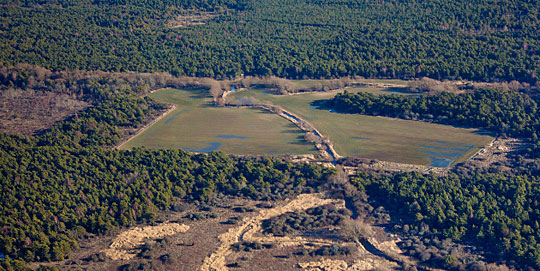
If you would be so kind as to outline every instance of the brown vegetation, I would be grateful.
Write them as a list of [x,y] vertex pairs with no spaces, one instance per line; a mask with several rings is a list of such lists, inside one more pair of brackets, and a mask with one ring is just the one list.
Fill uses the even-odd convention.
[[186,27],[192,25],[200,25],[204,24],[208,21],[218,16],[217,14],[210,12],[199,11],[193,10],[187,10],[175,18],[167,23],[167,27],[176,28]]
[[408,86],[411,92],[424,92],[433,94],[443,92],[454,92],[454,93],[458,92],[458,88],[454,82],[447,81],[443,82],[429,78],[425,77],[418,80],[409,81]]
[[[490,83],[482,82],[460,81],[440,81],[425,77],[420,79],[409,81],[408,86],[409,91],[414,92],[420,92],[434,94],[444,92],[462,93],[466,91],[473,91],[477,89],[494,89],[508,91],[522,91],[533,92],[535,88],[527,83],[521,83],[515,80],[508,82],[496,82]],[[538,87],[536,87],[536,91],[538,91]]]
[[[167,73],[116,73],[97,71],[53,71],[37,66],[21,64],[14,66],[0,66],[0,132],[30,135],[50,127],[55,123],[105,99],[110,95],[130,89],[140,95],[144,95],[152,91],[166,87],[181,88],[191,87],[208,89],[215,102],[219,105],[223,91],[230,88],[228,82],[220,82],[210,78],[175,77]],[[145,122],[149,122],[159,116],[161,112],[154,112]],[[136,130],[124,131],[128,136],[134,134]]]
[[167,236],[185,232],[189,230],[189,226],[177,223],[165,223],[156,226],[136,227],[123,232],[114,239],[109,248],[104,250],[105,255],[113,260],[128,260],[134,258],[137,252],[136,248],[142,245],[145,239],[158,239]]
[[0,90],[0,132],[5,133],[12,133],[24,135],[32,135],[39,131],[47,128],[55,123],[88,107],[89,103],[67,94],[59,94],[32,90],[28,91],[24,91],[20,89],[9,88],[5,90]]
[[[240,225],[240,226],[229,229],[229,231],[219,236],[220,245],[216,252],[206,258],[201,268],[202,271],[219,270],[227,270],[226,263],[226,258],[233,253],[230,246],[242,240],[251,241],[263,241],[259,238],[254,237],[255,233],[260,231],[262,220],[270,218],[288,212],[296,210],[304,210],[313,207],[330,203],[334,201],[330,199],[322,199],[320,195],[304,194],[299,196],[284,206],[280,206],[269,209],[262,210],[254,217],[245,219]],[[288,239],[278,240],[279,245],[288,246],[298,244],[304,241],[302,238],[294,238],[282,237]],[[264,239],[264,242],[268,242],[269,240]]]

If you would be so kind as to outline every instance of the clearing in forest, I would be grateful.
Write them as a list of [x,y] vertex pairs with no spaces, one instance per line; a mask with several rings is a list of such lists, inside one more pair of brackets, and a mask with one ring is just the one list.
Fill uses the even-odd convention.
[[[314,101],[332,98],[336,92],[324,92],[302,93],[295,95],[279,95],[274,91],[266,89],[248,89],[229,94],[228,99],[235,99],[253,97],[260,101],[267,101],[279,106],[310,123],[321,133],[329,138],[338,154],[345,157],[349,156],[401,163],[446,167],[466,160],[494,139],[476,129],[466,129],[417,121],[349,114],[342,114],[319,109],[312,105]],[[141,146],[164,149],[180,148],[189,151],[204,153],[217,150],[232,154],[266,155],[271,154],[313,154],[318,153],[314,146],[304,140],[304,132],[286,119],[262,109],[221,107],[214,106],[207,90],[190,90],[164,89],[151,94],[150,97],[160,102],[177,105],[175,109],[120,148],[125,149]],[[385,88],[372,84],[365,87],[351,87],[347,89],[352,92],[363,91],[379,95],[391,94],[403,88]],[[319,82],[315,80],[293,81],[293,83],[308,87]],[[400,93],[404,95],[419,95],[412,93]],[[393,85],[400,82],[383,82]]]
[[291,123],[275,114],[259,109],[215,107],[207,90],[190,90],[164,89],[148,95],[159,102],[177,105],[175,109],[143,132],[122,146],[121,149],[128,149],[143,146],[150,148],[167,149],[183,149],[189,151],[205,153],[212,151],[222,151],[226,153],[240,154],[315,154],[317,151],[313,145],[305,142],[303,132]]
[[[311,104],[317,100],[332,98],[337,92],[327,92],[307,93],[295,95],[276,95],[271,91],[264,89],[253,89],[235,93],[231,98],[253,97],[259,100],[266,100],[278,105],[308,121],[313,125],[323,134],[329,136],[337,153],[343,156],[350,156],[402,163],[428,165],[444,167],[466,160],[484,146],[494,139],[490,136],[486,135],[477,129],[466,129],[417,121],[406,120],[383,117],[377,117],[353,114],[341,114],[319,109]],[[364,91],[380,95],[394,93],[382,88],[368,87],[366,88],[348,88],[351,92]]]

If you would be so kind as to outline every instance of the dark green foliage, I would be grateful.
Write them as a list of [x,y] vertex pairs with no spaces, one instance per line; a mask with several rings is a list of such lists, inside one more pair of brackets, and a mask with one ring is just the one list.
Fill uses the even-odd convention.
[[[186,195],[186,199],[206,200],[216,193],[239,195],[243,193],[242,186],[252,186],[257,193],[248,195],[253,198],[268,197],[275,186],[287,186],[291,177],[308,185],[316,184],[308,172],[316,166],[295,165],[279,160],[265,160],[272,163],[233,160],[221,153],[212,153],[208,155],[191,155],[179,150],[154,151],[142,149],[124,151],[82,148],[75,150],[49,146],[43,147],[31,147],[7,151],[4,147],[1,151],[0,177],[2,181],[0,219],[3,232],[0,238],[0,251],[12,257],[28,260],[61,260],[77,244],[72,235],[75,228],[80,225],[89,233],[103,233],[116,226],[127,226],[136,222],[153,220],[157,209],[168,209],[173,201],[173,196]],[[280,175],[251,179],[248,175],[256,172],[278,171]],[[332,172],[321,169],[323,179]],[[244,170],[248,167],[253,169],[249,172]]]
[[263,245],[263,244],[255,242],[240,242],[232,245],[231,244],[231,249],[234,251],[243,251],[241,250],[248,252],[252,250],[259,250],[265,248]]
[[[537,2],[525,0],[513,1],[369,1],[347,0],[334,1],[318,0],[309,1],[279,0],[248,1],[244,0],[134,1],[118,0],[72,1],[11,1],[1,7],[0,61],[7,64],[24,63],[39,64],[55,70],[69,69],[149,72],[162,71],[191,76],[230,77],[245,75],[276,75],[281,77],[298,78],[340,77],[350,75],[359,75],[367,77],[399,77],[464,78],[476,80],[519,80],[534,84],[539,76],[540,48],[537,28],[540,23]],[[218,16],[202,25],[179,28],[166,27],[167,22],[191,8],[216,12]]]
[[337,95],[331,100],[325,102],[325,106],[341,112],[374,115],[378,115],[408,119],[416,119],[460,126],[485,129],[500,134],[516,137],[523,137],[531,140],[535,145],[535,149],[528,151],[531,155],[535,156],[539,155],[540,145],[540,111],[537,101],[527,95],[513,91],[493,90],[477,90],[472,93],[462,94],[456,94],[445,92],[435,95],[411,97],[396,95],[382,95],[378,96],[368,93],[359,92],[354,94],[346,91]]
[[26,266],[26,263],[22,260],[14,260],[7,258],[4,258],[0,259],[0,271],[28,271],[33,270]]
[[185,216],[183,217],[185,218],[196,221],[198,220],[202,220],[210,218],[215,218],[218,216],[214,213],[192,213]]
[[[506,255],[518,261],[520,266],[528,266],[540,267],[540,247],[537,243],[540,219],[537,200],[540,196],[540,181],[537,173],[533,169],[520,171],[506,176],[502,174],[483,174],[476,172],[461,175],[451,174],[444,176],[422,175],[418,173],[404,173],[379,177],[365,175],[355,180],[356,184],[370,195],[378,198],[392,206],[397,206],[416,219],[417,223],[426,223],[434,231],[457,240],[474,240],[489,250]],[[326,106],[342,112],[389,116],[410,119],[417,119],[461,126],[481,128],[500,134],[527,138],[535,144],[535,148],[528,151],[529,156],[537,156],[539,143],[538,138],[540,131],[540,113],[537,100],[527,95],[511,91],[489,90],[478,90],[472,93],[458,95],[444,92],[437,95],[415,97],[407,97],[395,95],[379,96],[363,93],[353,94],[346,92],[337,95],[331,100],[326,102]],[[430,261],[433,255],[421,250],[415,254],[423,261]]]
[[82,147],[97,146],[108,146],[115,145],[122,137],[124,133],[119,129],[132,126],[136,127],[142,123],[148,113],[153,110],[159,109],[162,107],[146,100],[136,97],[122,97],[107,101],[78,114],[46,131],[40,137],[37,144],[40,146],[49,146],[53,145],[62,146]]
[[474,240],[477,244],[497,253],[503,253],[516,260],[520,266],[530,265],[536,268],[540,267],[540,246],[536,240],[540,238],[540,206],[538,202],[540,195],[540,180],[538,176],[528,175],[506,176],[502,174],[482,174],[478,173],[470,176],[451,174],[444,176],[423,175],[418,173],[401,173],[396,175],[386,176],[376,176],[366,175],[358,177],[353,182],[364,187],[369,194],[386,202],[391,206],[402,206],[406,208],[406,212],[416,219],[416,223],[426,223],[434,231],[456,240],[469,241]]
[[324,246],[310,253],[311,256],[330,256],[345,255],[349,255],[351,252],[350,248],[337,245],[333,244],[335,245],[328,246]]
[[302,212],[288,213],[262,221],[263,232],[278,235],[284,235],[296,232],[305,232],[324,227],[331,226],[338,226],[345,216],[344,213],[330,206],[322,206],[320,207],[312,208]]
[[139,261],[137,262],[131,262],[133,263],[123,265],[118,268],[118,270],[123,271],[137,271],[154,270],[153,268],[153,264],[150,260],[150,262]]

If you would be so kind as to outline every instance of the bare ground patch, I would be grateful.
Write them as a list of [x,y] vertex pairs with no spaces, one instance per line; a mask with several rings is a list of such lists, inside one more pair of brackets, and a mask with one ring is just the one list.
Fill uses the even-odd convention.
[[188,11],[184,14],[179,15],[175,18],[167,23],[168,26],[172,28],[179,28],[186,27],[192,25],[203,25],[208,21],[218,16],[217,14],[210,12],[196,11],[190,10],[192,11]]
[[115,238],[109,248],[104,250],[105,255],[113,260],[129,260],[136,256],[138,251],[137,248],[142,245],[145,239],[156,239],[161,238],[179,233],[183,233],[189,230],[189,226],[177,223],[163,223],[163,224],[155,226],[137,227],[123,232]]
[[77,99],[74,95],[28,90],[8,89],[1,92],[0,97],[0,132],[13,134],[32,135],[41,130],[49,128],[55,123],[82,110],[90,106],[87,102]]
[[[204,260],[204,262],[200,269],[201,271],[220,270],[229,270],[226,266],[227,257],[232,254],[231,245],[245,238],[252,238],[253,233],[260,229],[261,221],[288,212],[299,210],[304,210],[313,207],[330,203],[336,201],[331,199],[322,199],[320,195],[308,194],[299,195],[299,196],[285,205],[266,210],[262,210],[254,217],[244,219],[240,226],[229,229],[226,233],[220,235],[219,238],[221,244],[215,252]],[[289,241],[297,242],[301,240],[295,239],[297,240],[286,240]]]
[[503,166],[509,159],[509,154],[520,151],[529,146],[521,139],[509,138],[497,138],[480,150],[470,158],[466,163],[475,168],[487,168],[493,166]]

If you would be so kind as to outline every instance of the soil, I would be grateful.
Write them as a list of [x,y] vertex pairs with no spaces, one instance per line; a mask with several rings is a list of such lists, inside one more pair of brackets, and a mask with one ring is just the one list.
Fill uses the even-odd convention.
[[518,152],[528,146],[523,140],[512,138],[496,138],[489,144],[484,147],[471,157],[467,162],[468,165],[474,168],[488,168],[494,166],[503,166],[509,160],[508,155],[514,152]]
[[334,202],[336,200],[324,199],[320,195],[312,194],[303,194],[283,206],[280,206],[265,210],[261,210],[257,216],[253,217],[247,218],[242,221],[240,226],[229,229],[229,231],[219,236],[220,245],[217,250],[213,254],[206,258],[200,269],[202,271],[221,270],[228,270],[226,264],[228,256],[232,254],[231,245],[240,241],[250,241],[277,242],[281,246],[290,246],[302,244],[305,240],[301,238],[293,238],[285,237],[281,240],[276,240],[260,238],[258,239],[252,236],[254,233],[260,231],[262,219],[263,220],[289,212],[297,210],[304,210]]

